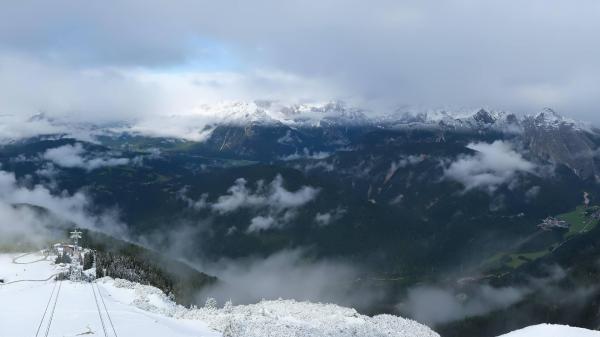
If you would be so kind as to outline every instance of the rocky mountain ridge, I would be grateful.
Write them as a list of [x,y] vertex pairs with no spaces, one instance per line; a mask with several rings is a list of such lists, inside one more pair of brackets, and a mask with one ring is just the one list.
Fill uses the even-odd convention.
[[[407,128],[415,129],[470,130],[493,130],[517,134],[527,128],[553,129],[570,128],[576,131],[596,132],[593,126],[589,123],[565,117],[550,108],[545,108],[538,113],[520,114],[483,108],[477,109],[437,109],[421,110],[410,108],[398,109],[390,113],[386,113],[354,106],[341,101],[332,101],[320,103],[284,104],[274,101],[257,101],[232,101],[198,106],[193,112],[184,116],[174,115],[173,118],[185,117],[190,123],[189,127],[196,127],[199,133],[208,134],[210,130],[222,125],[231,125],[248,127],[257,126],[286,126],[293,128],[372,127],[388,129]],[[58,118],[54,118],[41,112],[27,119],[27,123],[48,124],[58,130],[67,128],[82,134],[87,133],[92,136],[109,133],[116,134],[128,133],[143,134],[145,128],[139,128],[136,121],[123,121],[100,124],[82,123],[74,123]]]
[[[184,123],[186,134],[175,134],[171,136],[162,136],[130,123],[115,123],[102,125],[82,124],[74,125],[40,114],[30,119],[30,123],[45,123],[55,126],[54,130],[69,130],[66,135],[77,139],[97,141],[111,147],[115,144],[123,149],[129,149],[137,136],[144,147],[168,145],[173,146],[190,141],[195,153],[223,157],[267,161],[305,153],[328,153],[359,146],[367,135],[379,143],[386,141],[386,132],[410,134],[414,131],[433,132],[433,137],[420,138],[419,142],[426,142],[430,138],[438,142],[446,141],[448,135],[452,134],[479,135],[494,133],[514,140],[528,154],[541,160],[565,165],[583,179],[598,179],[600,175],[600,165],[596,159],[596,153],[600,146],[600,132],[590,124],[567,118],[548,108],[538,113],[523,115],[489,109],[467,110],[437,110],[421,111],[402,109],[390,114],[381,114],[355,107],[340,101],[334,101],[317,104],[296,104],[288,105],[270,101],[234,101],[200,106],[188,122]],[[176,123],[176,120],[166,119],[164,123]],[[185,136],[194,135],[190,140]]]
[[571,126],[577,129],[586,130],[592,129],[588,123],[568,118],[549,108],[544,108],[541,112],[520,115],[515,113],[480,108],[475,110],[460,109],[456,110],[443,109],[422,111],[411,109],[399,109],[391,113],[381,113],[358,107],[352,106],[342,101],[332,101],[323,103],[286,105],[275,102],[267,101],[241,102],[241,101],[202,106],[199,110],[200,115],[214,116],[214,124],[283,124],[291,126],[315,127],[336,125],[357,126],[364,126],[369,125],[381,127],[408,126],[436,126],[444,128],[488,128],[492,126],[499,128],[510,128],[521,127],[525,124],[531,124],[543,128],[557,128],[561,126]]

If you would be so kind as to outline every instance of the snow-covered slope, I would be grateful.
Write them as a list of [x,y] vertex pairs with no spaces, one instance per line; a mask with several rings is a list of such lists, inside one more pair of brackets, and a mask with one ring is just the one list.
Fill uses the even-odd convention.
[[0,287],[0,337],[40,336],[71,336],[92,334],[102,336],[140,336],[199,337],[206,336],[249,337],[280,336],[315,337],[320,336],[343,337],[347,336],[400,337],[440,337],[426,326],[413,321],[390,315],[383,315],[372,317],[361,315],[354,310],[330,304],[309,303],[290,300],[264,301],[256,304],[235,306],[228,303],[221,308],[211,305],[201,308],[186,308],[174,303],[157,288],[117,279],[105,278],[92,282],[53,281],[52,276],[62,269],[52,263],[53,258],[37,254],[21,256],[14,254],[0,254],[0,277],[4,282]]
[[29,255],[12,261],[17,255],[0,254],[0,278],[6,283],[0,286],[0,336],[5,337],[38,336],[71,336],[92,334],[102,336],[127,336],[160,337],[169,336],[178,337],[197,336],[216,337],[222,335],[208,327],[204,322],[197,320],[172,318],[142,310],[125,302],[120,302],[109,292],[111,288],[102,284],[65,281],[57,282],[50,277],[62,269],[39,254]]
[[309,126],[313,127],[337,125],[369,125],[383,127],[428,127],[462,129],[474,129],[491,128],[509,132],[517,131],[524,124],[531,124],[539,128],[557,128],[564,125],[586,130],[590,127],[584,123],[563,117],[553,110],[546,108],[540,112],[526,115],[517,115],[509,112],[481,109],[438,109],[418,110],[409,108],[396,111],[388,114],[352,106],[340,101],[333,101],[321,103],[285,105],[278,102],[262,101],[249,102],[235,101],[201,106],[197,109],[196,113],[212,119],[217,124],[283,124],[291,126]]
[[365,110],[350,106],[340,101],[333,101],[321,103],[285,105],[274,101],[233,101],[199,106],[193,113],[204,116],[211,119],[218,124],[282,124],[296,126],[319,126],[323,124],[334,125],[350,125],[355,124],[364,125],[372,122],[366,115]]
[[355,310],[331,304],[300,302],[289,300],[263,301],[256,304],[235,306],[227,304],[222,308],[208,307],[188,309],[170,302],[159,289],[123,280],[115,280],[105,278],[98,281],[112,294],[122,302],[128,302],[132,305],[147,311],[169,317],[184,319],[199,320],[207,323],[209,327],[222,332],[227,336],[261,337],[265,336],[280,337],[294,336],[303,337],[332,336],[340,337],[361,336],[385,337],[400,336],[428,337],[440,336],[427,327],[416,322],[391,315],[383,315],[372,317],[361,315]]
[[585,329],[561,325],[541,324],[522,329],[500,336],[501,337],[600,337],[600,331],[596,331]]

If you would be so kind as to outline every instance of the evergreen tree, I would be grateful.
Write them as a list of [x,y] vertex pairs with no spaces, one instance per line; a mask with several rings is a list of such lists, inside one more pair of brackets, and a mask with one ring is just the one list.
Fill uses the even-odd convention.
[[83,270],[87,270],[92,268],[93,267],[94,259],[94,254],[91,252],[84,254],[83,265]]

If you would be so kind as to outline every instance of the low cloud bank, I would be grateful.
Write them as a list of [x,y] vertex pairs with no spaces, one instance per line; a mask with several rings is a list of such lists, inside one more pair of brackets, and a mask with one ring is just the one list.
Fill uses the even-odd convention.
[[331,156],[331,153],[327,152],[319,151],[321,152],[311,152],[306,148],[304,148],[302,152],[296,152],[293,154],[281,157],[281,159],[285,161],[289,161],[301,159],[309,159],[318,160],[325,159]]
[[565,270],[558,266],[552,266],[547,269],[545,276],[538,278],[532,278],[522,285],[516,286],[494,287],[488,284],[473,284],[462,290],[449,287],[430,285],[417,286],[409,289],[405,298],[397,307],[402,312],[420,322],[431,326],[487,314],[493,311],[507,308],[522,300],[528,295],[540,290],[554,296],[559,293],[556,282],[564,279],[566,275]]
[[[46,187],[41,185],[29,186],[17,180],[13,173],[0,170],[0,241],[8,242],[12,239],[27,237],[30,242],[42,242],[49,235],[48,225],[67,224],[71,223],[82,227],[100,230],[115,235],[123,235],[126,231],[125,227],[118,219],[116,211],[92,212],[92,203],[89,197],[83,192],[78,192],[71,194],[64,191],[59,194],[54,194]],[[49,213],[40,210],[36,211],[35,206],[39,206],[49,211]],[[32,206],[22,207],[23,204]]]
[[46,215],[43,215],[31,208],[24,206],[12,205],[0,200],[0,250],[15,250],[28,249],[33,247],[38,248],[42,247],[48,240],[56,235],[50,228],[53,219]]
[[302,249],[280,251],[265,258],[251,258],[235,260],[221,260],[207,266],[203,266],[202,270],[219,277],[223,281],[204,290],[198,295],[200,300],[210,297],[215,298],[222,303],[230,299],[237,304],[243,304],[254,303],[263,299],[278,299],[278,298],[327,302],[359,308],[365,308],[381,300],[385,295],[384,289],[365,286],[357,282],[361,275],[361,267],[343,261],[324,259],[313,261],[307,258]]
[[263,299],[294,299],[300,301],[306,300],[316,302],[333,303],[362,310],[368,310],[381,303],[389,296],[389,289],[380,283],[373,284],[364,277],[371,274],[369,266],[352,260],[331,258],[315,257],[310,249],[306,247],[291,249],[284,249],[265,256],[254,255],[242,258],[221,258],[214,260],[198,255],[198,241],[194,239],[206,230],[210,223],[181,223],[168,232],[159,231],[136,238],[136,241],[186,263],[201,271],[219,278],[219,282],[203,289],[196,295],[196,303],[204,303],[209,296],[222,304],[229,300],[236,304],[253,304]]
[[490,191],[496,190],[500,185],[512,182],[520,172],[533,172],[537,166],[522,157],[522,155],[515,151],[510,143],[498,140],[492,143],[471,143],[467,147],[477,152],[473,155],[463,156],[454,161],[450,165],[445,171],[445,177],[449,179],[457,181],[464,185],[466,190],[481,188]]
[[90,171],[103,167],[112,166],[126,165],[130,163],[130,159],[126,158],[114,158],[108,157],[92,158],[88,155],[86,155],[86,151],[80,143],[75,143],[74,145],[68,144],[55,148],[49,149],[43,154],[43,158],[52,162],[59,166],[67,168],[81,168]]
[[515,288],[511,287],[499,288],[494,288],[487,285],[480,286],[469,295],[454,292],[453,290],[429,286],[424,286],[411,289],[408,293],[406,301],[399,305],[399,308],[406,311],[416,320],[425,324],[434,325],[458,320],[469,317],[485,314],[497,309],[505,308],[521,300],[531,290],[524,288]]

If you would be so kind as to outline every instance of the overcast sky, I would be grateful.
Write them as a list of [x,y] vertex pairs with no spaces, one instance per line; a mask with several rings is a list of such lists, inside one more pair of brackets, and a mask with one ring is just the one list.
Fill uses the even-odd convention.
[[564,114],[600,123],[600,1],[594,0],[565,1],[547,0],[452,0],[438,1],[416,0],[304,0],[204,1],[200,0],[40,1],[3,1],[0,5],[0,114],[29,115],[42,111],[54,116],[68,116],[86,121],[143,118],[148,115],[191,113],[198,104],[223,100],[275,99],[294,102],[341,99],[376,109],[381,109],[406,105],[431,107],[450,106],[474,108],[482,106],[519,112],[534,112],[548,106]]

